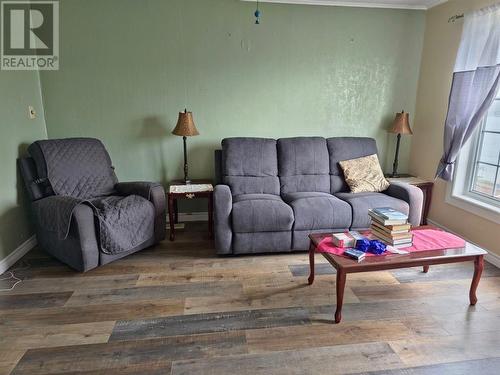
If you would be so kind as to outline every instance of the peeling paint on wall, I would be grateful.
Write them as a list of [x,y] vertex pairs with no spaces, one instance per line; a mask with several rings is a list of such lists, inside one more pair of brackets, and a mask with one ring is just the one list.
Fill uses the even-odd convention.
[[324,93],[325,100],[329,102],[330,122],[337,127],[360,133],[372,124],[367,124],[367,114],[372,118],[380,118],[390,106],[388,91],[392,86],[394,77],[392,67],[379,61],[359,63],[359,62],[332,64],[332,70],[327,76]]

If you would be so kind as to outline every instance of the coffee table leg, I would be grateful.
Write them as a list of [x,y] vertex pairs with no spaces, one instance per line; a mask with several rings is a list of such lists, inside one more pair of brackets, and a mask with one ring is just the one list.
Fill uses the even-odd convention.
[[475,305],[477,303],[477,299],[476,292],[480,279],[484,266],[484,259],[483,255],[480,255],[475,258],[474,263],[474,273],[471,285],[470,290],[469,296],[471,305]]
[[313,241],[311,241],[309,249],[309,254],[310,270],[310,274],[308,279],[308,283],[309,285],[313,284],[315,276],[315,258],[314,260],[315,252],[315,248],[312,242]]
[[423,273],[428,273],[429,269],[429,265],[425,265],[424,267],[423,265]]
[[336,323],[340,323],[341,319],[341,309],[342,311],[344,293],[346,280],[346,275],[345,271],[337,270],[336,289],[336,295],[337,299],[336,303],[335,322]]

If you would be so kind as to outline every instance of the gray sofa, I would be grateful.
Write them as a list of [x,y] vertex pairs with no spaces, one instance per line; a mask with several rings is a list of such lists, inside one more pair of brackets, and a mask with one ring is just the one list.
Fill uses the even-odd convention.
[[388,189],[381,193],[351,193],[345,182],[338,162],[378,153],[374,138],[338,137],[326,139],[321,137],[299,137],[281,139],[247,138],[227,138],[222,141],[222,149],[215,152],[216,185],[214,191],[214,208],[215,244],[218,254],[237,254],[271,252],[303,251],[309,248],[308,234],[316,232],[339,232],[350,229],[359,230],[368,228],[370,224],[368,209],[378,207],[391,207],[409,214],[409,220],[413,226],[420,225],[423,199],[421,190],[408,184],[392,183]]
[[37,141],[28,147],[29,157],[18,159],[18,163],[31,203],[31,209],[38,245],[56,258],[79,271],[86,271],[111,262],[157,243],[165,238],[166,226],[166,202],[164,189],[160,183],[150,182],[118,182],[109,156],[104,146],[99,140],[90,138],[72,138]]

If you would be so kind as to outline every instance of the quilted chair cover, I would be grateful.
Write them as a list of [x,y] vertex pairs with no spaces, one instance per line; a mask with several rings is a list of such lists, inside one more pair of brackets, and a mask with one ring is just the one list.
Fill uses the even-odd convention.
[[48,179],[53,190],[54,194],[84,199],[113,194],[117,179],[109,155],[101,141],[90,138],[71,138],[67,139],[44,140],[35,142],[27,149],[35,161],[39,177]]
[[67,238],[70,229],[71,219],[76,206],[83,204],[89,205],[97,218],[101,251],[108,254],[116,254],[129,251],[151,239],[154,235],[155,208],[149,200],[138,195],[118,196],[115,190],[117,179],[109,155],[100,140],[89,138],[73,138],[71,139],[43,140],[35,142],[27,149],[35,162],[38,175],[42,184],[55,194],[44,199],[34,202],[33,206],[37,222],[42,223],[48,231],[56,232],[61,240]]

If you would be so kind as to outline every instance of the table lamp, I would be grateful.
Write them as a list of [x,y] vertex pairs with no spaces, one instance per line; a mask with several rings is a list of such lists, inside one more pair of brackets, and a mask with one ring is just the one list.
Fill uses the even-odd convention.
[[193,136],[200,135],[194,123],[192,112],[188,112],[186,108],[185,111],[179,113],[178,121],[176,126],[172,132],[172,134],[183,137],[184,164],[184,184],[190,184],[191,182],[188,178],[188,166],[187,155],[186,140],[188,136]]
[[393,122],[393,126],[388,132],[397,134],[397,141],[392,174],[389,176],[393,178],[398,177],[398,173],[397,173],[399,152],[401,136],[402,134],[413,135],[409,122],[409,114],[402,111],[401,113],[397,113]]

